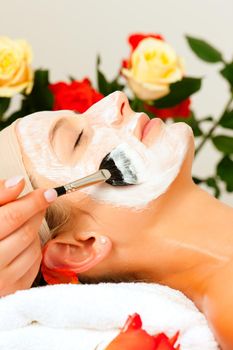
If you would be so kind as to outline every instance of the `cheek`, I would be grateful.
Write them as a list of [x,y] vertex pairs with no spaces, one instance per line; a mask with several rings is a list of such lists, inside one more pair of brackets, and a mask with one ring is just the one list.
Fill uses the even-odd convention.
[[154,162],[155,160],[160,164],[162,170],[165,171],[178,164],[182,161],[188,149],[190,143],[190,139],[192,131],[190,133],[190,128],[187,124],[183,123],[175,123],[168,126],[167,125],[162,127],[159,134],[157,130],[152,131],[150,135],[149,135],[152,139],[149,149],[152,151],[155,156]]
[[106,100],[105,103],[102,99],[101,104],[101,106],[98,106],[98,104],[93,107],[93,110],[89,109],[89,116],[85,117],[88,119],[89,123],[93,125],[94,127],[96,126],[99,128],[106,126],[111,126],[119,117],[119,111],[118,107],[114,104],[109,104]]
[[75,166],[79,166],[81,172],[83,176],[87,175],[98,170],[101,162],[105,156],[109,153],[122,142],[123,142],[124,138],[121,134],[120,130],[116,130],[112,128],[104,127],[99,127],[95,126],[97,127],[93,127],[93,132],[91,141],[86,150],[85,153],[78,164]]
[[[95,200],[111,204],[117,207],[129,207],[134,208],[137,210],[148,206],[149,203],[157,198],[165,192],[178,175],[188,150],[189,146],[190,133],[186,126],[173,126],[165,128],[164,131],[159,134],[153,145],[149,148],[146,147],[135,138],[124,135],[122,142],[127,143],[143,160],[144,165],[141,170],[143,181],[138,185],[119,187],[115,187],[107,184],[103,184],[90,187],[83,190]],[[102,159],[104,155],[103,153],[101,159]]]

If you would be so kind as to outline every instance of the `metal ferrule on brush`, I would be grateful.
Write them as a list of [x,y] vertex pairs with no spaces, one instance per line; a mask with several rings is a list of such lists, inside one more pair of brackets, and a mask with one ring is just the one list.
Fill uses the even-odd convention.
[[104,182],[111,177],[111,173],[106,169],[102,169],[92,174],[78,180],[65,185],[64,186],[66,193],[69,193],[77,190],[78,189],[86,187],[93,184]]

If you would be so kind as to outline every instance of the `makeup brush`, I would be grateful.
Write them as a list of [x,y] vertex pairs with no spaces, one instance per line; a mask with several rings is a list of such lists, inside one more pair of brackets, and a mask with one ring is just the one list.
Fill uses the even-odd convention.
[[120,145],[105,156],[101,162],[100,166],[98,171],[87,176],[72,182],[59,187],[54,188],[59,196],[69,193],[88,186],[103,182],[105,182],[113,186],[123,186],[136,184],[138,183],[137,172],[134,162],[131,158],[133,158],[131,153],[131,157],[125,153],[128,153],[124,146]]

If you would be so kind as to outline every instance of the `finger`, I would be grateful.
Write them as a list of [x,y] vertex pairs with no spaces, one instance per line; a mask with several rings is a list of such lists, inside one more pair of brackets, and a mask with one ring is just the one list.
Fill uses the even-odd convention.
[[24,187],[25,183],[23,177],[24,176],[16,176],[6,180],[1,180],[0,183],[0,206],[8,203],[15,200],[20,194],[22,191]]
[[41,263],[41,257],[39,256],[25,274],[17,281],[16,280],[17,286],[20,289],[30,288],[32,285],[39,271]]
[[11,262],[31,244],[34,240],[38,238],[38,234],[45,212],[43,211],[34,216],[25,223],[22,227],[11,234],[4,239],[0,241],[0,271]]
[[6,296],[19,290],[29,289],[32,285],[37,275],[40,268],[40,266],[41,260],[39,256],[38,258],[30,268],[25,273],[22,277],[13,283],[11,284],[8,283],[6,284],[4,289],[0,290],[0,297]]
[[29,220],[32,217],[41,211],[45,210],[57,197],[57,192],[52,189],[46,190],[38,189],[20,198],[13,202],[9,203],[5,205],[0,208],[0,240],[3,239],[16,230]]
[[42,255],[40,247],[39,239],[38,237],[38,241],[35,241],[28,247],[18,256],[1,272],[0,277],[0,290],[1,290],[12,284],[12,283],[21,278],[38,259],[42,260]]

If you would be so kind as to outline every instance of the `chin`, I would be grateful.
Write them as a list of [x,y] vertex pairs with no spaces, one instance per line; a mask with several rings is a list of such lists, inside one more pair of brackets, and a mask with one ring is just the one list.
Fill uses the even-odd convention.
[[166,124],[166,127],[172,130],[176,134],[182,135],[185,138],[190,138],[194,139],[194,136],[192,128],[186,123],[184,122],[176,122],[169,125]]

